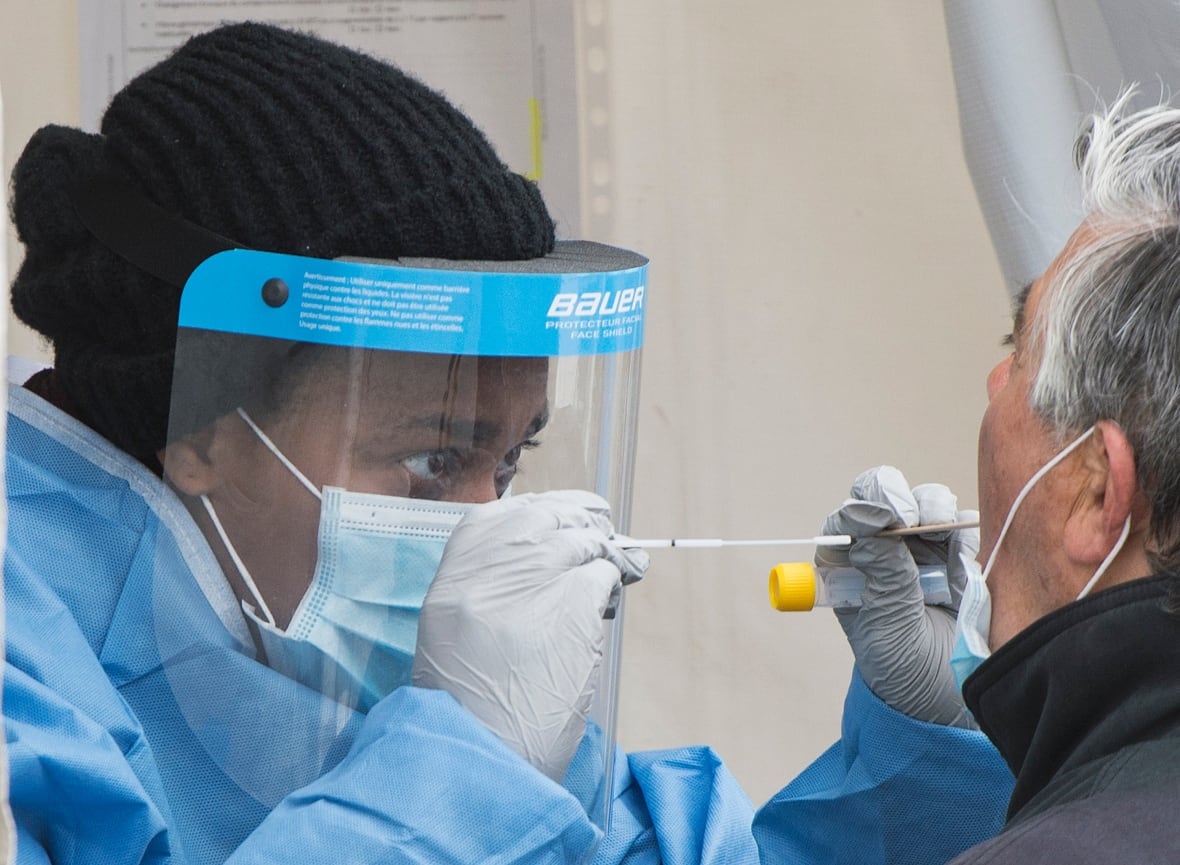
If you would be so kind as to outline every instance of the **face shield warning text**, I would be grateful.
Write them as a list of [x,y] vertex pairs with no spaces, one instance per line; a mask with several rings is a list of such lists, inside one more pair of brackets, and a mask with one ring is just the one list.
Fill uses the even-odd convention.
[[465,317],[452,309],[455,297],[470,293],[470,287],[463,285],[431,285],[403,282],[393,282],[361,276],[332,275],[307,272],[304,276],[298,323],[300,329],[339,333],[343,327],[386,328],[390,329],[458,333],[464,332]]

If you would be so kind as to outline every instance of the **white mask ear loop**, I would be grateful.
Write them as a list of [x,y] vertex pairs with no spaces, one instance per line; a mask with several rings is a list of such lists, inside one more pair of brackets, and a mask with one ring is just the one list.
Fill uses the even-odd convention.
[[243,408],[237,407],[236,412],[264,445],[300,482],[308,491],[318,499],[322,501],[322,495],[318,488],[288,459],[248,415]]
[[1011,506],[996,542],[993,546],[987,562],[981,574],[981,578],[985,583],[993,565],[1004,538],[1013,521],[1015,515],[1023,500],[1040,479],[1085,441],[1095,429],[1091,426],[1037,471],[1023,487]]
[[207,496],[202,494],[200,499],[215,528],[218,535],[267,623],[277,627],[277,623],[257,587],[249,571],[229,539],[220,520]]
[[1128,515],[1121,533],[1116,543],[1077,597],[1076,600],[1080,600],[1087,596],[1099,579],[1106,571],[1122,548],[1128,536],[1131,525],[1131,517]]
[[[201,494],[200,499],[215,528],[218,535],[267,623],[276,626],[276,621],[245,564],[237,552],[207,496]],[[236,412],[264,445],[292,474],[302,485],[318,499],[322,501],[322,494],[315,486],[278,448],[248,415],[243,408],[237,407]]]

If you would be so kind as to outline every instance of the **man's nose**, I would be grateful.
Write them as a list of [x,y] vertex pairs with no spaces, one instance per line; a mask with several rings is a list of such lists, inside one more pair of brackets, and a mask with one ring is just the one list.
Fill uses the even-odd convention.
[[1009,355],[998,363],[989,373],[986,380],[987,388],[987,396],[989,401],[993,399],[998,392],[1006,385],[1009,375],[1011,365],[1013,358]]

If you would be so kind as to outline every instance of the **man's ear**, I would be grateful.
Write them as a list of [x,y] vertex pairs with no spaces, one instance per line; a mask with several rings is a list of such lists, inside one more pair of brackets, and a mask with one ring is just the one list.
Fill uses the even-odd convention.
[[1138,483],[1134,452],[1124,432],[1115,421],[1105,420],[1097,423],[1089,441],[1080,448],[1082,483],[1066,521],[1063,540],[1066,556],[1075,563],[1097,566],[1104,560],[1116,543],[1141,493]]
[[214,428],[210,427],[169,444],[159,451],[157,455],[164,468],[165,478],[182,493],[195,497],[208,493],[216,488],[218,477],[209,455],[210,445],[214,436]]

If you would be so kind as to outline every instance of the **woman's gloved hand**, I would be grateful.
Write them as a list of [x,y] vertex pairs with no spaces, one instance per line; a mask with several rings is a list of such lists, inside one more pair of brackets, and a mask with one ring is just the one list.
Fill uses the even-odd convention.
[[622,585],[641,579],[650,562],[643,550],[624,550],[615,545],[607,501],[584,491],[558,491],[516,496],[473,507],[453,532],[421,610],[412,678],[415,686],[445,690],[537,769],[559,783],[582,738],[597,683],[605,642],[603,620]]
[[[866,575],[861,608],[836,613],[855,655],[858,671],[875,694],[895,709],[917,719],[950,726],[974,727],[949,666],[954,642],[955,619],[969,568],[979,569],[975,559],[979,544],[978,529],[962,529],[918,536],[879,538],[872,536],[888,528],[978,520],[978,512],[957,510],[957,499],[946,486],[928,483],[911,489],[898,469],[886,465],[861,473],[852,484],[851,497],[824,522],[823,534],[849,534],[855,539],[850,548],[820,548],[815,559],[820,565],[849,564]],[[918,578],[918,564],[946,564],[952,602],[950,606],[925,606]]]

